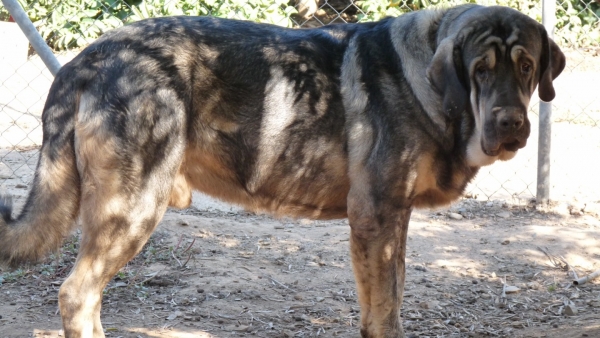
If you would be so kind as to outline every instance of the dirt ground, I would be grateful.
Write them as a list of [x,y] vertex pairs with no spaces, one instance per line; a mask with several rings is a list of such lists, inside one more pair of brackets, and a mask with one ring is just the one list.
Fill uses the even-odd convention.
[[[118,274],[105,290],[101,317],[108,337],[220,337],[241,336],[264,337],[358,337],[359,312],[349,255],[347,221],[278,220],[218,204],[214,207],[167,212],[159,228],[141,254]],[[537,210],[532,206],[512,206],[500,201],[485,202],[466,199],[448,209],[413,213],[408,242],[406,292],[402,315],[405,328],[410,337],[600,337],[600,281],[592,281],[580,286],[572,286],[574,270],[579,278],[600,268],[600,221],[598,205],[586,206],[583,211],[571,209],[572,215]],[[0,337],[61,337],[60,319],[57,307],[58,288],[67,275],[75,258],[78,243],[76,233],[59,252],[40,265],[2,274],[0,288]]]
[[[414,211],[409,233],[405,300],[401,314],[408,337],[600,337],[600,279],[574,287],[572,280],[600,269],[600,180],[596,172],[600,162],[600,102],[595,85],[579,86],[597,81],[600,71],[600,58],[584,58],[557,81],[556,115],[553,130],[553,195],[559,203],[540,211],[528,200],[535,191],[536,127],[528,145],[514,160],[483,169],[468,194],[479,199],[464,199],[446,209]],[[105,291],[102,312],[104,328],[108,337],[358,337],[359,310],[349,254],[347,221],[279,220],[251,213],[195,195],[194,208],[182,211],[169,210],[145,250],[113,279]],[[68,274],[77,254],[78,238],[76,233],[61,249],[42,264],[13,271],[0,270],[0,337],[62,337],[57,300],[58,288]],[[23,202],[31,180],[41,133],[38,125],[41,103],[25,104],[33,97],[43,97],[24,70],[17,81],[0,91],[0,177],[2,192],[16,196],[17,211]],[[35,68],[30,76],[39,80]]]

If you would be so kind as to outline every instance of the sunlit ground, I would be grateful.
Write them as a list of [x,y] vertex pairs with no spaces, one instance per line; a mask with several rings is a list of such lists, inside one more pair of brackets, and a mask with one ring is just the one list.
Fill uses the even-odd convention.
[[[186,332],[173,329],[168,329],[162,330],[142,328],[129,328],[125,330],[129,331],[127,332],[138,334],[138,337],[146,337],[177,338],[213,338],[216,337],[206,332],[200,330],[196,331],[190,331]],[[61,330],[49,330],[33,329],[33,337],[47,338],[64,337],[64,332]],[[120,335],[115,336],[122,336],[122,334],[118,334]],[[110,334],[110,330],[107,334]]]

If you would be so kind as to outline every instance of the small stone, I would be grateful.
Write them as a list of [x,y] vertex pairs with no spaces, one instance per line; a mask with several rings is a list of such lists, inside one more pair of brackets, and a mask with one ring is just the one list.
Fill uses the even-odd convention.
[[570,203],[568,207],[570,215],[579,216],[583,215],[585,208],[586,210],[586,205],[587,204],[576,201],[574,201]]
[[511,323],[512,327],[517,328],[523,328],[524,326],[524,324],[520,321],[515,321]]
[[27,185],[21,184],[17,184],[15,187],[15,188],[22,189],[27,189]]
[[206,291],[203,289],[197,289],[197,292],[199,293],[203,293]]
[[513,215],[509,212],[507,211],[503,211],[498,213],[495,215],[501,218],[508,218],[512,216]]
[[433,309],[438,305],[438,302],[434,301],[424,301],[419,303],[419,307],[426,310]]
[[424,266],[419,264],[416,264],[413,266],[415,270],[421,271],[423,272],[427,272],[427,270]]
[[472,284],[478,284],[478,281],[474,279],[473,281],[472,279]]
[[285,229],[285,226],[281,225],[276,225],[275,224],[274,229]]
[[570,215],[575,216],[582,216],[583,214],[582,210],[573,208],[569,210],[570,214]]
[[510,244],[510,240],[507,239],[507,240],[502,241],[501,243],[502,245],[506,245]]
[[171,321],[175,319],[183,314],[181,311],[177,311],[172,313],[167,317],[167,320]]
[[515,293],[520,291],[520,288],[514,286],[507,285],[504,289],[505,293]]
[[230,325],[225,327],[225,330],[228,331],[244,332],[248,331],[249,326],[243,325],[236,326],[234,325]]
[[295,296],[294,294],[294,299],[299,301],[304,299],[303,298],[301,295],[297,294]]
[[565,306],[564,311],[565,315],[569,316],[573,316],[577,315],[578,311],[576,306],[573,304],[569,304]]
[[187,226],[189,225],[188,221],[184,220],[180,220],[179,223],[180,226]]
[[314,299],[318,302],[322,302],[326,299],[323,297],[317,297]]
[[450,219],[457,220],[462,220],[463,218],[463,216],[462,215],[458,213],[451,212],[447,214]]

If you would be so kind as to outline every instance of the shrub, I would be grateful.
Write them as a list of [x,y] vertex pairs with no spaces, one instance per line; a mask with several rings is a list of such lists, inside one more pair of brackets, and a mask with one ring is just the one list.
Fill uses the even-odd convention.
[[[294,24],[290,16],[296,12],[294,6],[295,0],[19,0],[45,40],[56,50],[85,46],[108,30],[121,26],[129,22],[151,17],[178,15],[209,15],[219,17],[244,19],[275,24],[290,27]],[[562,46],[587,47],[600,45],[600,0],[565,0],[557,4],[556,38]],[[430,7],[449,6],[467,3],[497,4],[512,7],[541,22],[541,2],[532,0],[355,0],[354,3],[360,10],[357,17],[357,21],[375,21],[387,16],[397,16],[403,13]],[[8,16],[4,9],[0,7],[0,20],[6,20]]]
[[[600,0],[566,0],[564,1],[557,1],[555,38],[563,47],[600,47]],[[466,3],[478,3],[486,5],[494,4],[512,7],[541,22],[542,5],[541,1],[525,0],[364,0],[355,2],[362,12],[358,19],[365,21],[373,21],[389,15],[395,16],[405,12],[431,7],[450,6]]]

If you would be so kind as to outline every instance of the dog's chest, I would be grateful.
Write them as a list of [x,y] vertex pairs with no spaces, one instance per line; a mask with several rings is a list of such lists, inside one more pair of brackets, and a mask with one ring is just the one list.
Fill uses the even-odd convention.
[[449,204],[460,197],[464,190],[467,184],[475,174],[472,168],[461,166],[435,158],[429,154],[424,154],[418,160],[411,174],[410,196],[413,201],[413,206],[419,208],[436,207]]

